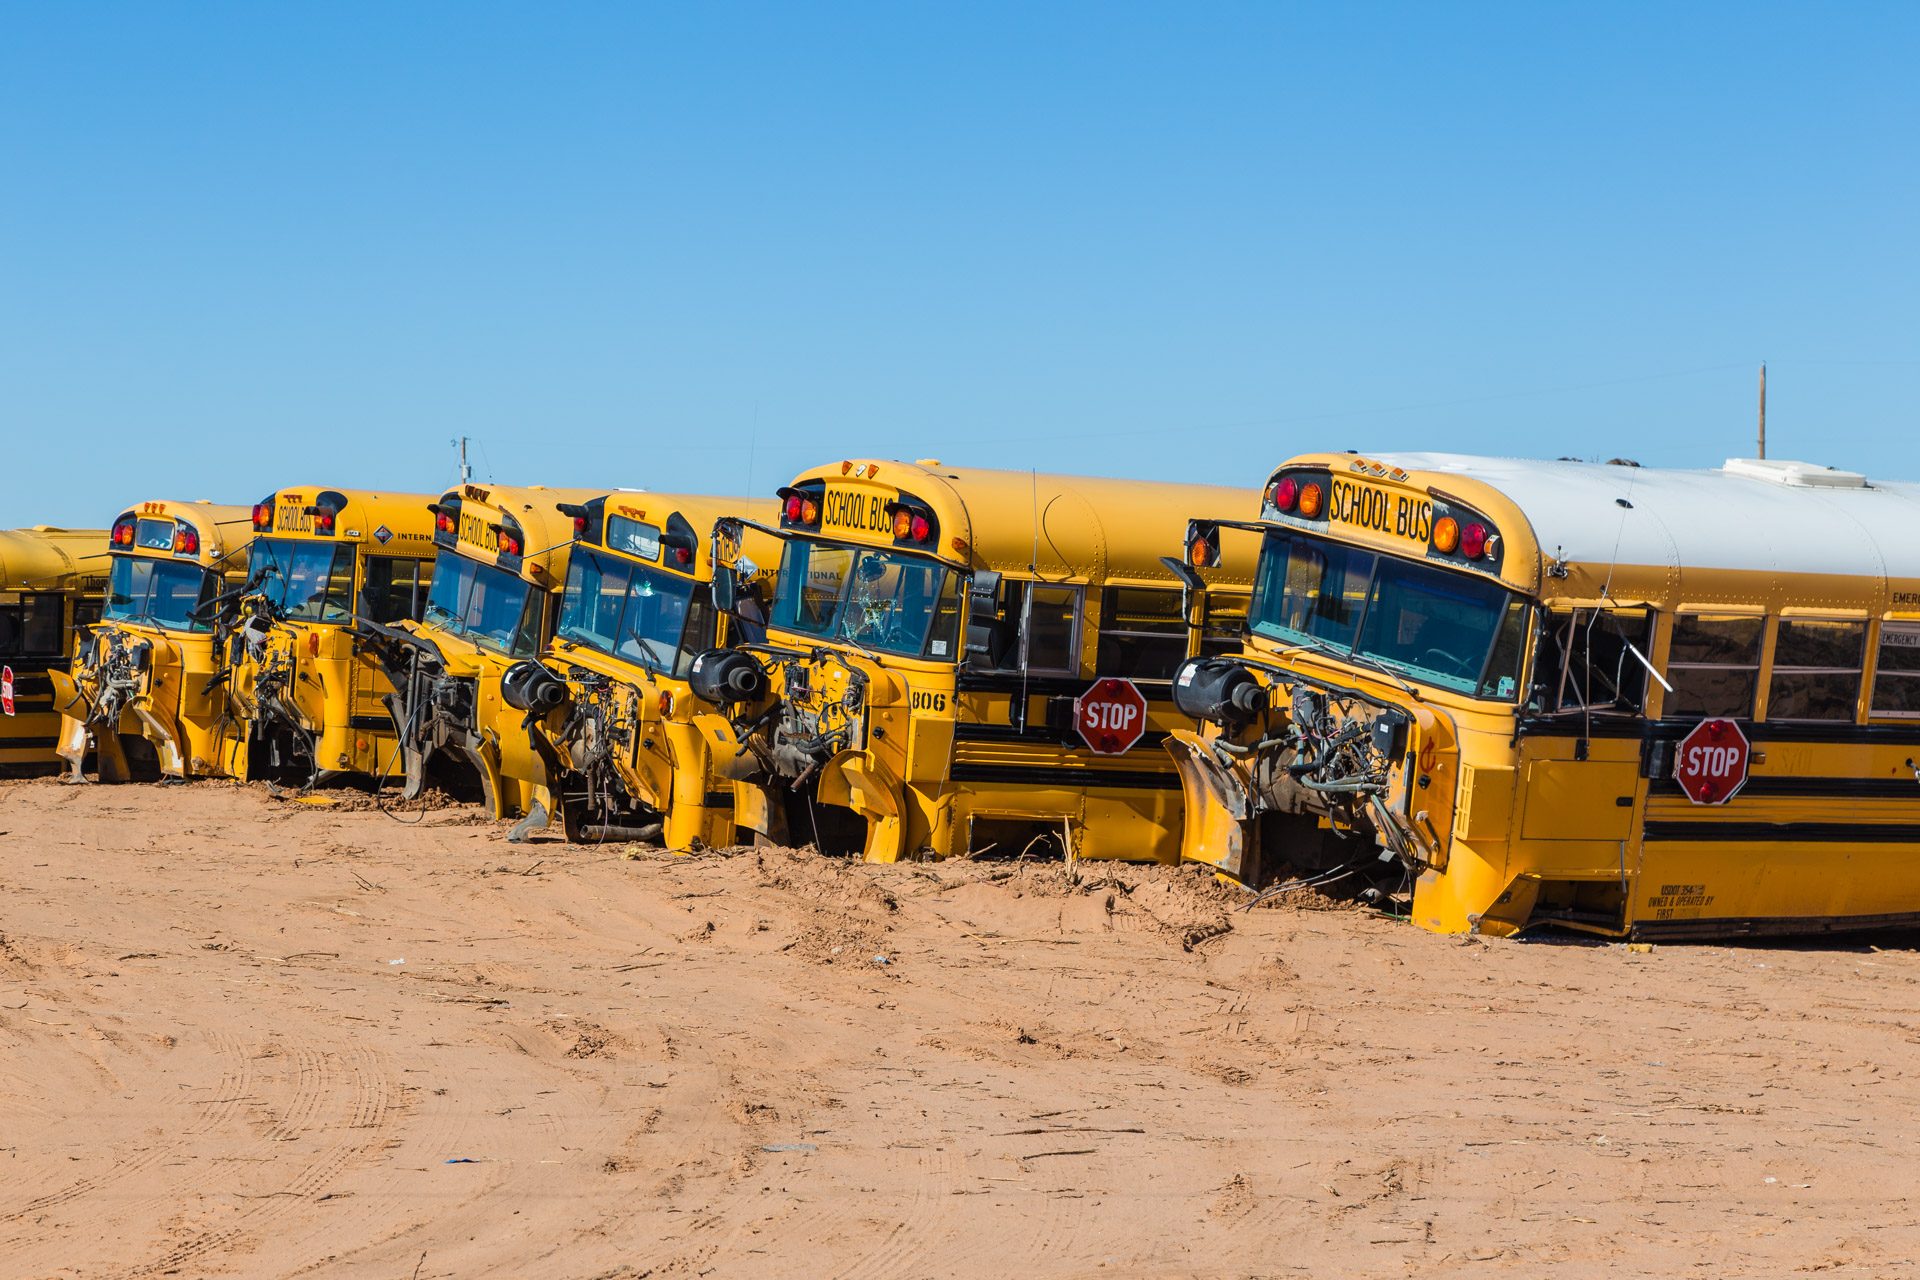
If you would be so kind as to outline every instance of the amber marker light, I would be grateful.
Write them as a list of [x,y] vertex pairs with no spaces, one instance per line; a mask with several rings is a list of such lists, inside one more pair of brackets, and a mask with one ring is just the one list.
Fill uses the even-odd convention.
[[1323,500],[1323,493],[1319,484],[1309,483],[1301,487],[1298,499],[1298,510],[1300,515],[1311,518],[1317,516],[1321,511]]
[[1452,554],[1458,549],[1460,542],[1460,525],[1452,516],[1444,516],[1434,523],[1432,535],[1432,545],[1434,549],[1445,554]]

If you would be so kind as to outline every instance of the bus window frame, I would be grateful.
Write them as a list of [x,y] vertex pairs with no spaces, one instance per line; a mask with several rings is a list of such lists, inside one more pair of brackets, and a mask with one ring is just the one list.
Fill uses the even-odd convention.
[[[1101,613],[1098,624],[1093,628],[1095,643],[1092,659],[1092,679],[1115,678],[1153,685],[1169,684],[1192,651],[1194,630],[1181,610],[1182,591],[1178,586],[1107,580],[1100,584]],[[1105,641],[1109,638],[1156,642],[1179,639],[1181,652],[1165,675],[1149,675],[1136,672],[1102,671],[1101,662],[1111,653]],[[1174,606],[1173,620],[1178,630],[1154,631],[1131,630],[1110,624],[1108,604],[1116,599],[1119,592],[1149,592],[1172,597]]]
[[1913,710],[1883,709],[1878,704],[1879,684],[1884,674],[1896,682],[1911,681],[1920,686],[1920,668],[1910,669],[1896,667],[1889,670],[1882,664],[1886,647],[1885,638],[1888,628],[1894,628],[1898,634],[1914,637],[1917,643],[1910,645],[1901,644],[1893,647],[1920,650],[1920,618],[1906,617],[1891,617],[1877,620],[1872,630],[1868,647],[1870,670],[1866,678],[1867,721],[1882,719],[1905,723],[1920,721],[1920,697]]
[[[1651,672],[1627,647],[1635,643],[1628,629],[1619,625],[1619,614],[1642,614],[1646,633],[1638,643],[1642,655],[1652,653],[1660,632],[1660,611],[1646,605],[1614,606],[1568,604],[1559,608],[1547,603],[1531,602],[1534,613],[1531,642],[1525,675],[1527,715],[1544,718],[1599,716],[1621,719],[1648,718]],[[1587,704],[1562,705],[1576,648],[1549,639],[1557,616],[1565,617],[1569,628],[1581,625],[1581,615],[1590,615],[1589,632],[1605,618],[1611,621],[1623,643],[1619,658],[1621,671],[1636,670],[1639,680],[1638,697],[1630,707],[1617,702],[1605,705]],[[1551,642],[1561,655],[1554,691],[1554,708],[1531,709],[1534,694],[1546,678],[1542,669],[1543,651]],[[1592,641],[1587,639],[1589,662]],[[1482,685],[1488,673],[1483,668]]]
[[[962,578],[971,579],[973,567],[955,565],[936,553],[915,548],[881,546],[786,529],[777,529],[749,520],[729,516],[728,523],[770,534],[785,543],[804,542],[851,551],[857,564],[860,553],[870,551],[925,560],[950,575],[942,581],[941,590],[929,598],[937,602],[951,588],[957,596],[956,633],[947,639],[954,652],[943,655],[929,655],[926,651],[933,637],[935,607],[931,605],[927,634],[918,653],[903,653],[895,650],[862,645],[857,639],[780,624],[775,620],[782,602],[777,573],[771,592],[771,605],[765,629],[805,637],[809,648],[819,645],[844,645],[857,652],[902,661],[922,661],[959,667],[964,663],[967,605],[965,591],[960,588]],[[829,631],[838,632],[841,608],[846,602],[844,586]]]
[[[1267,523],[1254,574],[1254,585],[1248,604],[1247,624],[1248,636],[1315,653],[1362,670],[1373,669],[1399,681],[1410,680],[1452,696],[1524,710],[1522,694],[1525,690],[1530,654],[1523,648],[1514,693],[1507,698],[1482,694],[1489,662],[1498,644],[1511,603],[1516,599],[1536,609],[1539,602],[1495,576],[1469,572],[1345,540],[1331,534]],[[1418,668],[1359,649],[1379,585],[1380,564],[1391,561],[1405,570],[1422,570],[1494,587],[1505,597],[1472,676],[1448,676],[1428,668]],[[1274,623],[1265,632],[1254,616],[1254,604],[1260,601],[1268,578],[1263,568],[1273,540],[1303,542],[1311,553],[1321,557],[1323,578],[1330,563],[1320,547],[1332,546],[1350,555],[1365,555],[1370,562],[1346,643]],[[1283,597],[1292,574],[1291,548],[1287,568],[1279,578]],[[1448,679],[1469,681],[1465,690],[1448,683]],[[1343,564],[1341,599],[1345,599],[1346,568]]]
[[[1765,699],[1763,709],[1764,721],[1770,723],[1810,725],[1860,723],[1862,694],[1869,692],[1869,657],[1877,659],[1877,633],[1870,618],[1864,614],[1854,617],[1820,617],[1773,615],[1769,617],[1770,633],[1763,642]],[[1860,627],[1860,650],[1854,667],[1827,667],[1802,664],[1782,664],[1777,660],[1784,627],[1802,624],[1839,624]],[[1775,715],[1776,681],[1783,675],[1844,675],[1853,677],[1854,685],[1851,709],[1846,717],[1818,717]]]
[[[1020,674],[1071,677],[1079,674],[1084,646],[1086,584],[1002,575],[1001,582],[1002,599],[1000,607],[1003,618],[1007,610],[1005,593],[1018,589],[1020,597],[1020,609],[1015,622],[1015,644],[1007,666],[988,666],[968,662],[968,670],[977,675],[1007,676]],[[1064,591],[1071,595],[1071,617],[1068,623],[1069,651],[1066,663],[1061,666],[1029,666],[1033,593],[1036,588]],[[964,626],[973,626],[969,594]]]
[[[1745,708],[1740,712],[1680,711],[1672,705],[1679,693],[1678,687],[1670,687],[1662,700],[1661,718],[1687,721],[1726,718],[1754,723],[1763,712],[1760,699],[1768,687],[1773,615],[1723,608],[1673,611],[1668,614],[1666,653],[1662,674],[1670,686],[1676,686],[1675,673],[1698,670],[1752,671],[1754,683]],[[1686,619],[1707,619],[1717,621],[1757,620],[1761,625],[1753,663],[1706,663],[1672,659],[1672,645]]]

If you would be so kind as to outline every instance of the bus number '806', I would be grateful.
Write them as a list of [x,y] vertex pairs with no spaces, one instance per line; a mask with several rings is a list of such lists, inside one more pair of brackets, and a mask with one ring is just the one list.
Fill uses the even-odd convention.
[[910,709],[942,712],[946,709],[947,699],[946,694],[942,693],[914,691],[910,695]]

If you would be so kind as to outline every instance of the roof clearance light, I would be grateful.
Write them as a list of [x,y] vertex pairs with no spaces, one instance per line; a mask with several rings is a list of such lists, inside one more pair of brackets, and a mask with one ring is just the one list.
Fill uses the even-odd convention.
[[1310,518],[1318,516],[1322,508],[1323,495],[1321,487],[1317,484],[1310,483],[1301,487],[1298,498],[1298,511],[1301,516]]
[[785,519],[791,523],[800,522],[803,510],[803,500],[797,493],[787,497],[785,501],[784,512]]
[[1489,533],[1486,527],[1482,524],[1475,522],[1467,525],[1460,535],[1460,550],[1462,555],[1469,559],[1479,559],[1486,549]]
[[894,512],[893,529],[893,535],[896,540],[904,540],[909,538],[911,534],[912,518],[911,513],[904,509],[899,509]]
[[1284,477],[1275,484],[1272,491],[1272,500],[1275,507],[1282,512],[1292,510],[1299,495],[1300,486],[1295,478],[1290,476]]
[[1458,549],[1461,537],[1460,527],[1457,520],[1450,516],[1443,516],[1434,523],[1431,540],[1433,549],[1444,554],[1452,554]]
[[268,503],[258,503],[252,507],[252,523],[255,530],[259,532],[267,531],[271,529],[273,518],[273,506]]
[[174,535],[173,550],[176,554],[199,554],[199,540],[197,531],[183,525],[177,525]]

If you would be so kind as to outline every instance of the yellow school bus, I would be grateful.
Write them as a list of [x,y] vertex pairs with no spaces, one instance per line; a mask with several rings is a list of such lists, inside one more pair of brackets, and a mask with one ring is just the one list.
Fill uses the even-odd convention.
[[384,698],[393,688],[353,631],[355,616],[388,625],[420,619],[434,559],[432,495],[301,486],[277,491],[252,507],[248,594],[240,602],[241,621],[229,649],[231,693],[245,723],[243,777],[290,776],[312,784],[349,772],[383,777],[401,772],[400,755]]
[[362,617],[354,623],[361,642],[393,687],[384,700],[399,745],[406,797],[417,795],[436,756],[474,772],[495,818],[524,816],[533,802],[534,749],[520,710],[503,701],[502,678],[516,664],[536,656],[551,634],[573,544],[574,521],[560,512],[559,504],[582,505],[602,496],[605,491],[466,483],[427,506],[433,518],[432,542],[437,551],[422,620],[385,623]]
[[109,537],[109,580],[101,621],[75,654],[70,673],[51,673],[62,722],[57,750],[79,780],[89,740],[93,743],[102,781],[125,781],[140,777],[182,778],[232,775],[243,733],[233,716],[226,684],[225,648],[234,594],[244,583],[251,514],[247,507],[163,500],[143,502],[115,519]]
[[804,472],[780,492],[783,548],[765,644],[737,646],[763,663],[776,703],[735,712],[759,771],[736,781],[736,822],[770,840],[806,842],[880,861],[1041,847],[1085,858],[1178,859],[1180,824],[1179,780],[1158,744],[1180,721],[1169,702],[1171,675],[1197,644],[1204,652],[1236,641],[1251,585],[1254,539],[1230,545],[1224,565],[1208,569],[1194,605],[1204,624],[1196,641],[1182,617],[1182,586],[1163,557],[1194,507],[1223,515],[1253,505],[1251,491],[952,467],[857,458]]
[[108,571],[107,530],[75,530],[39,526],[0,532],[0,767],[57,765],[55,750],[60,722],[50,673],[64,670],[72,659],[78,635],[99,619]]
[[[762,696],[764,677],[757,663],[723,646],[762,639],[765,612],[752,587],[770,576],[780,551],[774,538],[751,531],[743,547],[729,547],[729,562],[747,582],[727,616],[719,613],[712,598],[713,552],[707,532],[724,516],[765,523],[775,518],[775,502],[621,490],[557,509],[573,526],[573,544],[552,639],[542,657],[510,667],[503,678],[503,735],[532,733],[532,773],[516,779],[532,792],[527,815],[508,838],[522,841],[558,812],[570,841],[658,840],[675,850],[729,845],[735,841],[734,796],[729,774],[742,750],[719,706]],[[502,768],[510,772],[523,759],[516,755]]]
[[[1435,931],[1504,934],[1550,925],[1613,936],[1672,938],[1823,931],[1920,922],[1920,488],[1805,464],[1740,458],[1701,472],[1441,455],[1305,454],[1272,473],[1254,529],[1263,539],[1245,650],[1187,664],[1176,679],[1176,699],[1201,726],[1168,739],[1188,798],[1183,853],[1249,883],[1347,880]],[[1188,534],[1203,543],[1214,527],[1202,520]]]

